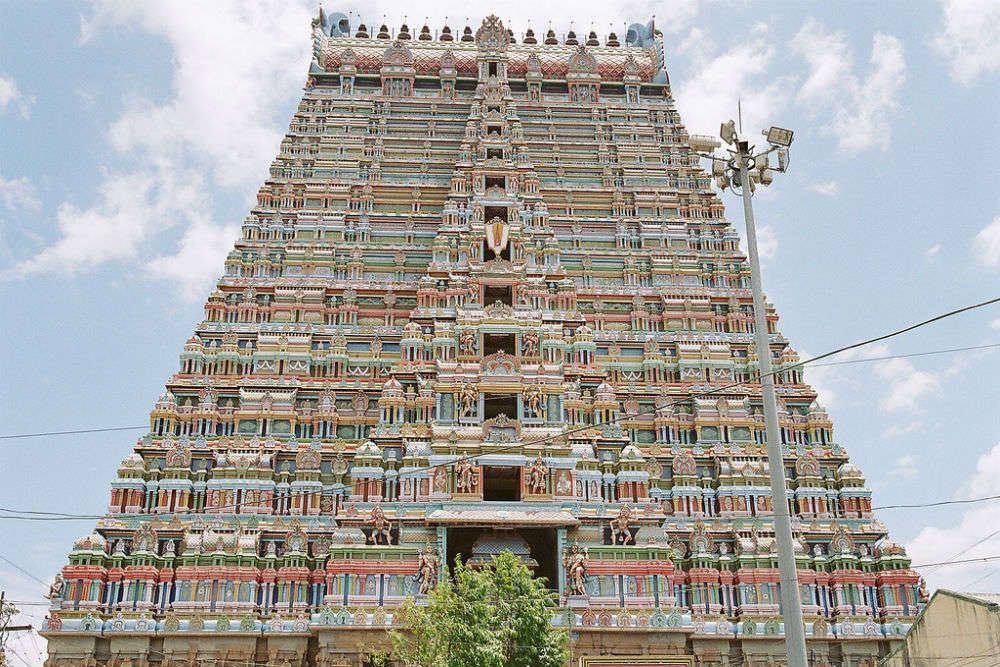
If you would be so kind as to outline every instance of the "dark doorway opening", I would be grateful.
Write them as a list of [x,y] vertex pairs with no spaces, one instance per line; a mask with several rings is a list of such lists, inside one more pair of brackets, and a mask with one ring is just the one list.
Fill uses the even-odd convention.
[[502,248],[500,253],[496,253],[493,249],[489,247],[488,243],[484,240],[482,243],[482,255],[485,261],[490,261],[497,258],[509,261],[511,256],[510,253],[510,241]]
[[[503,159],[504,152],[502,148],[487,148],[487,159]],[[486,187],[489,187],[488,183]]]
[[491,305],[497,301],[500,301],[508,306],[512,306],[512,286],[496,285],[484,285],[484,305]]
[[[483,351],[484,357],[495,353],[501,351],[514,356],[516,352],[515,339],[514,334],[484,334]],[[493,303],[493,301],[488,301],[488,303]]]
[[[558,561],[556,551],[556,530],[552,528],[520,528],[513,531],[529,545],[530,555],[538,564],[534,571],[536,577],[545,579],[547,587],[551,590],[558,590]],[[449,567],[453,565],[457,556],[461,563],[466,563],[472,554],[475,543],[482,535],[491,533],[501,535],[505,532],[489,528],[470,527],[448,528],[447,541],[447,555]]]
[[[485,176],[485,185],[487,189],[497,187],[495,188],[505,189],[506,185],[506,178],[503,176]],[[488,157],[490,157],[489,154],[489,149],[488,152]]]
[[488,223],[494,218],[498,218],[504,222],[508,221],[508,211],[506,207],[500,206],[487,206],[484,210],[484,217],[486,222]]
[[484,395],[484,420],[492,419],[502,414],[515,421],[518,418],[517,409],[517,394],[491,394],[489,393]]
[[512,502],[519,501],[521,496],[520,468],[509,466],[483,466],[483,500],[489,502]]

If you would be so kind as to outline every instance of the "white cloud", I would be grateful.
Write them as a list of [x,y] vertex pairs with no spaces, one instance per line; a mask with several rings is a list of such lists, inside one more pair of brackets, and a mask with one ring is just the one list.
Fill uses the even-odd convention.
[[888,149],[891,135],[890,115],[898,106],[898,96],[905,80],[906,66],[902,41],[895,37],[880,32],[874,35],[870,59],[870,72],[862,79],[854,70],[854,55],[843,32],[828,32],[816,19],[809,19],[791,41],[791,47],[807,61],[809,71],[795,99],[819,116],[830,115],[823,125],[826,131],[837,138],[839,148],[848,153],[856,153],[872,147]]
[[838,183],[834,181],[832,181],[825,183],[815,183],[806,187],[809,190],[825,196],[834,196],[838,193],[839,189]]
[[924,254],[928,258],[937,256],[942,249],[942,245],[939,243],[935,244],[927,249]]
[[[851,379],[844,370],[851,366],[841,366],[841,362],[846,362],[882,356],[889,354],[888,347],[882,343],[870,346],[852,349],[839,354],[827,361],[805,366],[804,379],[818,393],[818,400],[825,408],[831,408],[839,403],[840,392],[851,383]],[[802,349],[800,355],[801,359],[809,359],[814,355]]]
[[[882,432],[883,438],[892,438],[904,436],[914,432],[923,426],[920,422],[911,421],[904,424],[893,424],[884,429]],[[900,459],[897,459],[897,465],[900,465]],[[910,459],[914,457],[906,457]]]
[[[136,261],[147,267],[149,276],[173,282],[182,298],[197,299],[221,270],[221,259],[236,237],[237,226],[231,221],[214,222],[210,196],[225,190],[249,195],[264,178],[288,123],[288,111],[306,78],[311,48],[309,27],[313,9],[304,3],[292,4],[278,0],[228,1],[200,4],[196,12],[185,2],[134,3],[127,0],[98,0],[91,15],[81,19],[81,40],[84,44],[117,30],[140,29],[168,43],[174,64],[170,94],[163,103],[132,99],[107,131],[118,160],[106,169],[95,201],[86,205],[64,201],[57,210],[58,237],[34,256],[16,264],[7,276],[22,276],[39,272],[73,273],[113,261]],[[172,249],[167,233],[179,239]]]
[[890,472],[890,474],[907,479],[917,476],[918,471],[916,464],[917,457],[913,455],[904,455],[896,459],[893,468]]
[[175,255],[158,257],[147,264],[152,275],[173,282],[179,286],[182,298],[196,300],[204,297],[203,286],[217,280],[222,271],[223,261],[240,229],[238,225],[219,226],[206,221],[191,224],[180,241],[180,247]]
[[935,48],[949,59],[952,77],[966,85],[971,84],[980,74],[1000,70],[1000,4],[993,0],[942,0],[943,20],[941,29],[933,41]]
[[[1000,533],[984,540],[991,533],[1000,525],[1000,503],[992,502],[970,506],[957,521],[944,528],[933,526],[925,527],[906,547],[914,563],[972,559],[995,555],[1000,544]],[[942,587],[958,590],[965,590],[991,572],[997,572],[995,563],[966,563],[921,570],[932,588]],[[978,458],[975,471],[956,498],[965,499],[995,495],[1000,487],[1000,442]],[[990,585],[994,590],[997,585],[995,581]]]
[[7,180],[0,173],[0,202],[7,210],[38,210],[41,206],[35,187],[27,177],[23,177]]
[[937,377],[931,373],[919,370],[907,359],[889,359],[882,361],[876,362],[874,368],[875,374],[887,383],[886,393],[880,403],[883,410],[890,411],[908,410],[916,408],[922,399],[941,390],[941,384]]
[[974,239],[973,244],[973,253],[978,261],[983,264],[989,266],[996,266],[1000,265],[1000,216],[996,216],[993,221],[981,230],[979,232]]
[[768,260],[774,258],[777,253],[779,242],[777,236],[769,226],[761,226],[756,229],[757,235],[758,250],[761,260]]
[[747,39],[721,51],[700,29],[695,28],[677,45],[677,52],[690,60],[690,66],[682,70],[673,72],[675,95],[682,119],[692,133],[716,135],[721,122],[737,116],[738,101],[742,103],[743,129],[755,135],[758,129],[770,125],[788,103],[791,80],[786,77],[776,77],[768,71],[775,59],[776,51],[766,25],[757,23],[749,32]]
[[26,119],[30,116],[30,109],[35,101],[34,97],[21,91],[16,81],[11,76],[4,73],[0,73],[0,114],[4,113],[10,108],[17,109],[22,117]]
[[990,323],[990,327],[995,330],[1000,330],[1000,318],[999,318],[992,320]]
[[[830,366],[821,364],[807,366],[804,379],[818,392],[821,403],[828,407],[837,402],[841,391],[845,386],[853,391],[863,392],[873,384],[869,379],[862,380],[857,376],[849,373],[848,369],[858,366],[871,366],[871,372],[884,392],[879,401],[882,410],[888,412],[906,411],[918,407],[921,401],[941,390],[941,383],[937,376],[918,369],[907,359],[881,359],[893,353],[886,343],[877,343],[860,348],[856,348],[837,355],[829,361]],[[909,424],[888,426],[883,432],[884,437],[895,437],[911,432],[916,427]],[[859,362],[871,359],[870,364],[841,365],[845,362]],[[809,357],[803,353],[803,358]]]
[[128,175],[118,174],[107,175],[99,189],[99,201],[89,208],[80,208],[69,202],[59,205],[56,219],[61,238],[31,258],[16,265],[10,273],[21,276],[42,272],[57,272],[71,275],[109,261],[131,258],[136,255],[142,242],[155,232],[174,226],[177,220],[193,211],[203,210],[207,205],[201,192],[201,180],[194,171],[176,172],[163,169],[159,172],[145,171]]

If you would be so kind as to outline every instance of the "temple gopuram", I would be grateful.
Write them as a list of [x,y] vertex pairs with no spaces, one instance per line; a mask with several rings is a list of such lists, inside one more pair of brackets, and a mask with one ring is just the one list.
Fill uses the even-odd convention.
[[653,25],[633,24],[624,36],[515,34],[492,15],[474,29],[352,26],[346,15],[321,12],[312,25],[313,55],[302,99],[197,327],[150,415],[149,430],[120,463],[106,517],[74,545],[52,589],[45,629],[51,667],[244,666],[363,667],[400,620],[397,610],[409,596],[421,603],[456,558],[479,565],[505,549],[519,556],[559,597],[552,624],[569,629],[574,665],[774,666],[786,664],[757,355],[770,354],[775,365],[780,422],[810,665],[869,667],[899,643],[927,597],[905,553],[871,512],[871,493],[834,430],[769,307],[770,350],[755,349],[749,267],[711,179],[693,153],[713,140],[688,134],[679,117],[665,68],[664,41]]

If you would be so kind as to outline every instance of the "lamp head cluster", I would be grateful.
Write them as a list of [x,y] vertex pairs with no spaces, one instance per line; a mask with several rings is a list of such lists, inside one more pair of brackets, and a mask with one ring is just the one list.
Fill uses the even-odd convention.
[[[763,131],[769,147],[756,153],[747,140],[740,139],[733,119],[721,124],[720,137],[726,144],[735,147],[729,150],[731,157],[706,156],[712,158],[712,174],[720,190],[743,188],[741,166],[746,166],[751,193],[758,184],[766,186],[772,184],[775,171],[785,172],[789,164],[789,148],[793,139],[793,131],[775,126]],[[776,154],[776,164],[772,165],[770,161],[771,152]]]

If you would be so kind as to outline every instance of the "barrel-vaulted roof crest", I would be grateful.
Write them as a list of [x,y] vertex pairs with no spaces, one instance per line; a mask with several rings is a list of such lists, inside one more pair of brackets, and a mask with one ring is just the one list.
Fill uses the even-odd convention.
[[475,34],[476,43],[480,50],[497,52],[506,50],[509,40],[509,36],[503,25],[501,20],[495,15],[491,14],[483,20],[482,24]]
[[584,45],[580,45],[576,51],[569,57],[568,67],[570,72],[585,73],[597,73],[597,61],[593,54],[589,53]]

